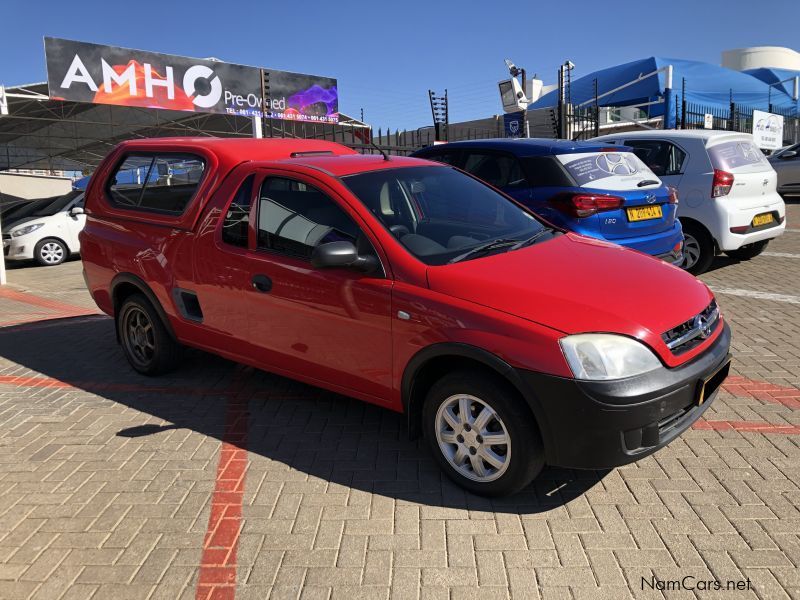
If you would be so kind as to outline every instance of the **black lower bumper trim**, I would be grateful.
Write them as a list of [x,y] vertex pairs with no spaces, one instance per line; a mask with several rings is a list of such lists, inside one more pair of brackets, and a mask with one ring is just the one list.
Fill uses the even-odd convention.
[[693,424],[712,403],[729,367],[730,328],[726,324],[710,348],[687,364],[673,369],[664,368],[642,375],[615,381],[588,382],[527,371],[518,371],[530,393],[529,401],[538,403],[537,414],[542,416],[546,422],[540,424],[544,438],[547,462],[552,465],[573,468],[607,468],[629,463],[652,453],[668,444]]

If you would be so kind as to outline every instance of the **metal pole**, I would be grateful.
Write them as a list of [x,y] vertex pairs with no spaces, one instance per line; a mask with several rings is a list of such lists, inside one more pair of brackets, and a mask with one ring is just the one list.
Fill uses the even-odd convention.
[[444,101],[445,123],[445,141],[449,141],[449,115],[448,94],[447,89],[445,89]]
[[[5,261],[5,251],[0,257],[0,285],[5,285],[7,282],[6,276]],[[0,231],[2,231],[2,222],[0,219]]]
[[681,107],[681,129],[685,129],[686,123],[686,82],[685,78],[682,78],[682,84]]
[[251,116],[252,124],[252,138],[263,138],[263,133],[262,120],[261,116],[255,115]]
[[663,129],[670,129],[675,128],[675,123],[672,119],[673,113],[672,106],[674,102],[673,81],[673,66],[668,64],[666,72],[664,98],[665,99]]

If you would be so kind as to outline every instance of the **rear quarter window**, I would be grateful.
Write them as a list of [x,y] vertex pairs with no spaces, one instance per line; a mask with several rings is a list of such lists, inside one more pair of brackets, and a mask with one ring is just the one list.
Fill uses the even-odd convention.
[[762,152],[751,140],[734,140],[720,143],[707,148],[708,153],[712,164],[715,169],[731,172],[757,172],[771,170],[771,166]]
[[571,187],[575,185],[574,181],[563,166],[558,159],[552,156],[536,156],[534,157],[525,157],[521,158],[521,163],[527,179],[530,185],[534,187]]
[[183,214],[196,192],[205,172],[205,161],[198,156],[190,154],[166,153],[139,153],[126,156],[118,165],[107,183],[106,190],[107,197],[113,205],[122,208],[145,211],[177,216]]

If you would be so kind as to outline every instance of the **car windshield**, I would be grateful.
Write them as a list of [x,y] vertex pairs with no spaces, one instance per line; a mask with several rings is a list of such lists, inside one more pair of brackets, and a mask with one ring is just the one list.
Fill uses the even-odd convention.
[[441,265],[452,261],[483,256],[490,252],[509,251],[516,243],[531,239],[545,227],[530,214],[488,186],[450,167],[441,166],[422,166],[389,169],[347,176],[342,179],[348,187],[393,235],[417,258],[429,265]]

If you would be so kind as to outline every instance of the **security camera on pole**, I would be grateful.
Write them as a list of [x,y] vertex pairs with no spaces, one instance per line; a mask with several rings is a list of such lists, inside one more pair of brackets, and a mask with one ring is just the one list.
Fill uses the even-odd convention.
[[[532,88],[534,83],[538,83],[540,89],[542,83],[534,77],[529,83],[527,79],[525,69],[518,67],[509,59],[504,59],[511,78],[497,82],[505,115],[504,120],[506,127],[506,134],[511,137],[519,137],[523,135],[523,130],[519,125],[520,121],[525,124],[524,133],[525,137],[529,137],[529,133],[527,117],[527,109],[532,100],[530,96],[534,95]],[[519,119],[514,119],[513,115],[518,115]]]

